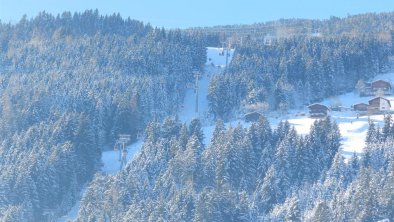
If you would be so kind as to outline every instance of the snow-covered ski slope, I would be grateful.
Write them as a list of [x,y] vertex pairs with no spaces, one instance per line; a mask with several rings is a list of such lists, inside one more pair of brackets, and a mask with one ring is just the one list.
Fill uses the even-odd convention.
[[207,58],[206,65],[209,66],[213,66],[211,65],[222,67],[220,68],[225,68],[226,64],[226,57],[225,55],[227,51],[228,53],[228,58],[227,63],[229,64],[231,61],[232,60],[235,49],[228,49],[228,52],[226,49],[220,48],[211,47],[207,47]]
[[[107,150],[102,153],[102,161],[103,165],[102,166],[101,171],[110,175],[112,175],[116,174],[120,170],[119,151],[111,150]],[[61,217],[56,221],[60,222],[64,222],[69,221],[76,219],[81,201],[83,196],[86,189],[85,190],[85,186],[81,191],[80,195],[78,200],[67,214]],[[143,140],[138,140],[138,141],[128,146],[127,149],[128,151],[126,159],[128,161],[134,157],[137,151],[138,152],[143,144]]]
[[58,218],[57,222],[67,222],[73,220],[77,217],[78,211],[79,210],[82,197],[84,194],[86,190],[86,185],[84,185],[84,186],[81,190],[78,197],[79,199],[70,210],[67,214],[59,218]]
[[[221,48],[217,48],[207,47],[207,60],[205,66],[204,71],[201,75],[199,82],[199,95],[198,100],[199,112],[197,113],[195,112],[196,100],[196,96],[194,88],[188,89],[186,93],[183,105],[179,112],[179,118],[181,122],[185,122],[189,123],[193,119],[198,117],[203,120],[207,118],[208,114],[208,102],[207,98],[209,82],[213,75],[220,74],[223,72],[226,64],[226,51]],[[102,160],[103,164],[102,171],[108,174],[114,174],[118,172],[120,168],[119,151],[109,150],[102,153]],[[133,158],[140,149],[144,141],[140,140],[127,147],[128,151],[127,159],[128,161]],[[228,51],[228,58],[227,62],[230,63],[234,52],[234,48]],[[223,55],[223,51],[225,52]]]
[[[121,163],[119,160],[119,151],[111,150],[107,150],[109,151],[104,151],[102,155],[102,163],[103,161],[102,171],[108,174],[113,174],[117,173],[120,169],[120,165]],[[134,157],[135,155],[140,149],[143,143],[143,141],[142,140],[138,140],[138,141],[128,146],[127,149],[128,150],[126,159],[128,161]]]
[[[205,119],[208,114],[208,102],[207,98],[209,82],[213,75],[220,74],[223,72],[226,64],[226,51],[221,48],[217,48],[207,47],[207,58],[206,65],[204,71],[201,75],[199,82],[199,97],[198,101],[199,111],[198,113],[195,112],[196,98],[194,87],[187,90],[183,105],[179,113],[179,117],[181,122],[190,122],[194,118],[198,117],[201,119]],[[119,151],[109,150],[103,152],[102,156],[102,160],[103,164],[102,171],[108,174],[114,174],[118,172],[120,168]],[[142,146],[143,142],[142,140],[138,140],[138,141],[132,144],[127,147],[128,151],[127,158],[128,161],[133,158]],[[228,52],[228,58],[227,62],[230,63],[235,49],[229,49]],[[225,52],[223,55],[223,51]]]
[[[204,72],[201,76],[199,82],[198,105],[198,114],[195,109],[196,105],[196,96],[195,92],[194,87],[187,90],[184,101],[184,103],[179,113],[179,118],[181,122],[185,122],[189,123],[192,119],[197,118],[202,119],[203,125],[207,125],[210,119],[209,114],[209,107],[207,98],[209,82],[213,76],[223,73],[225,69],[226,63],[226,54],[227,50],[220,48],[207,47],[207,60],[205,65]],[[230,49],[228,52],[228,58],[227,63],[230,63],[234,53],[234,49]]]

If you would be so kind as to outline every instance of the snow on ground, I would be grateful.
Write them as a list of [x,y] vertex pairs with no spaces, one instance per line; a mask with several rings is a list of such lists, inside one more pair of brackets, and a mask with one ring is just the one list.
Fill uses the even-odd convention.
[[[211,65],[218,66],[222,68],[225,68],[226,62],[226,58],[225,53],[226,55],[227,50],[222,48],[208,47],[207,48],[207,59],[206,64],[207,66]],[[228,51],[229,55],[228,60],[228,65],[231,62],[235,49],[229,49]]]
[[[102,159],[103,165],[101,170],[106,173],[109,174],[116,174],[120,169],[119,152],[120,151],[111,150],[107,151],[102,152]],[[127,147],[128,152],[127,155],[127,161],[128,161],[133,158],[138,151],[139,151],[142,146],[143,142],[142,140],[138,140],[138,141],[132,144]]]
[[[207,47],[207,60],[204,72],[200,78],[199,83],[198,108],[199,109],[197,114],[195,110],[196,102],[196,96],[195,92],[194,87],[187,90],[185,98],[184,103],[179,112],[179,118],[181,122],[185,122],[189,123],[192,119],[197,118],[201,119],[203,125],[207,125],[206,123],[209,118],[209,107],[207,98],[209,82],[214,75],[220,74],[225,70],[226,60],[226,50],[223,51],[225,52],[222,56],[223,49],[219,48]],[[234,49],[231,49],[227,52],[229,53],[228,60],[228,64],[230,63],[234,53]]]
[[[365,140],[369,124],[369,120],[382,127],[384,116],[384,114],[367,116],[360,116],[357,119],[357,113],[353,111],[332,111],[330,115],[332,119],[336,121],[339,127],[340,132],[343,139],[342,142],[342,151],[345,156],[349,156],[354,152],[359,153],[363,152],[363,148],[365,147]],[[302,109],[298,110],[290,110],[286,115],[281,115],[277,112],[266,114],[271,124],[274,128],[280,121],[288,120],[291,125],[293,125],[299,134],[307,134],[315,120],[308,117],[308,110],[306,106]],[[321,103],[330,107],[338,104],[343,107],[350,109],[353,104],[362,102],[368,104],[368,101],[374,98],[373,96],[367,97],[361,97],[356,93],[352,92],[324,100]],[[387,73],[385,74],[381,74],[375,77],[374,80],[382,79],[394,83],[394,73]],[[394,106],[394,95],[390,96],[383,96],[388,99],[389,99]],[[394,107],[393,106],[390,111],[394,111]]]
[[[357,119],[355,112],[349,111],[344,112],[331,112],[330,116],[338,125],[342,139],[342,151],[344,155],[349,156],[354,152],[358,153],[362,152],[365,145],[365,139],[368,127],[368,116],[361,116]],[[308,110],[296,111],[291,111],[287,114],[281,117],[268,115],[268,119],[273,127],[275,128],[277,124],[281,121],[287,120],[292,126],[294,126],[298,134],[304,135],[309,133],[311,127],[316,120],[308,117]],[[369,118],[377,124],[382,126],[383,119],[383,115],[376,115]],[[296,115],[300,113],[303,115]]]
[[[213,48],[207,47],[207,61],[205,69],[205,73],[199,81],[200,90],[199,97],[199,113],[195,113],[195,96],[194,89],[189,89],[186,95],[184,104],[179,114],[181,122],[189,122],[194,118],[199,117],[203,123],[203,129],[205,136],[204,144],[208,145],[212,136],[214,128],[210,121],[203,121],[207,120],[208,106],[207,95],[209,82],[213,75],[222,73],[225,69],[226,59],[225,55],[221,55],[223,48]],[[349,156],[354,152],[361,153],[365,145],[365,138],[368,130],[369,120],[382,127],[384,115],[360,116],[357,119],[357,114],[352,111],[337,112],[333,111],[330,115],[332,119],[337,122],[342,138],[342,151],[345,156]],[[274,112],[266,114],[269,121],[274,128],[282,121],[287,120],[293,126],[299,134],[308,134],[312,125],[316,119],[309,118],[307,106],[301,109],[289,110],[285,115],[278,112]],[[320,103],[330,106],[339,105],[350,109],[353,104],[362,102],[366,103],[374,97],[360,97],[357,93],[351,92],[336,97],[328,98]],[[376,76],[374,80],[382,79],[394,83],[394,73],[388,73]],[[240,119],[226,123],[226,126],[235,126],[239,123],[246,128],[249,124]],[[228,64],[231,61],[234,51],[229,49],[229,55]],[[394,104],[394,96],[384,96],[388,99]]]
[[[189,123],[192,119],[197,117],[201,119],[203,123],[203,129],[205,137],[204,144],[209,145],[215,126],[209,121],[208,110],[208,102],[207,98],[209,82],[213,76],[224,72],[226,64],[226,50],[222,56],[223,48],[207,47],[207,60],[204,72],[199,81],[199,95],[198,100],[199,112],[195,113],[195,100],[196,96],[193,88],[187,90],[183,106],[179,112],[179,117],[180,121]],[[338,124],[342,138],[342,151],[345,156],[349,156],[354,152],[360,153],[363,149],[369,121],[367,116],[356,117],[356,113],[351,111],[343,112],[332,112],[331,116]],[[288,120],[291,125],[295,127],[296,131],[300,134],[307,134],[315,120],[308,117],[308,110],[305,106],[303,109],[299,109],[289,110],[285,115],[278,112],[267,113],[267,117],[274,129],[281,121]],[[347,93],[347,94],[324,100],[322,103],[329,106],[340,103],[341,106],[350,108],[353,104],[361,102],[367,103],[372,97],[360,97],[354,93]],[[103,152],[102,157],[103,166],[101,171],[112,175],[117,173],[120,168],[119,151],[110,150]],[[142,146],[144,141],[140,140],[127,147],[128,151],[127,160],[132,159]],[[61,217],[58,221],[65,221],[75,219],[79,208],[80,200],[76,204],[66,216]],[[382,79],[394,83],[394,73],[377,75],[374,80]],[[379,126],[383,126],[383,115],[373,115],[368,118]],[[241,120],[235,120],[225,124],[227,127],[232,126],[234,127],[240,124],[247,128],[250,124]],[[228,64],[230,63],[234,53],[234,49],[229,50]],[[394,95],[386,97],[394,105]],[[85,188],[81,192],[81,199],[84,192]]]
[[[179,118],[181,122],[191,123],[189,122],[195,118],[199,118],[203,125],[203,129],[205,138],[203,143],[207,145],[209,144],[215,127],[212,123],[209,114],[209,106],[207,98],[208,92],[208,87],[212,77],[216,75],[222,74],[225,70],[226,66],[226,57],[225,55],[227,50],[222,48],[207,47],[207,60],[205,65],[204,72],[202,76],[199,81],[199,87],[198,104],[199,110],[197,114],[195,110],[196,102],[196,95],[194,89],[188,89],[185,96],[184,103],[179,113]],[[228,58],[227,63],[230,63],[234,53],[235,49],[228,49]],[[236,125],[236,121],[230,123],[226,123],[226,126],[232,125]]]
[[[357,113],[352,111],[346,111],[344,112],[332,112],[331,116],[338,123],[342,137],[343,137],[342,146],[343,151],[346,155],[352,152],[362,152],[365,145],[365,140],[369,124],[369,120],[373,121],[373,122],[381,127],[383,126],[384,114],[376,115],[371,115],[368,119],[368,116],[361,116],[357,119]],[[376,97],[373,96],[365,97],[361,97],[356,93],[351,92],[351,93],[344,94],[336,97],[327,99],[321,103],[329,106],[337,104],[346,108],[350,109],[352,105],[358,103],[362,102],[368,104],[368,101]],[[394,73],[387,73],[375,76],[374,80],[385,80],[394,83]],[[383,97],[390,100],[394,106],[394,96],[392,95]],[[391,111],[394,111],[394,107],[391,107]]]
[[[219,48],[215,48],[207,47],[207,60],[205,69],[199,81],[199,97],[198,101],[199,111],[197,114],[195,111],[195,97],[194,89],[189,89],[187,90],[183,106],[179,112],[179,117],[181,122],[189,122],[194,118],[198,117],[203,120],[207,119],[208,109],[208,103],[206,98],[208,93],[208,85],[213,75],[223,73],[226,63],[225,52],[222,56],[223,49]],[[101,171],[111,175],[115,174],[120,171],[119,151],[111,150],[102,152],[102,160],[103,164]],[[59,222],[69,221],[75,219],[77,215],[82,197],[85,190],[85,187],[81,192],[80,198],[68,213],[68,214],[58,219]],[[133,158],[141,148],[143,143],[142,139],[138,141],[128,146],[127,162],[128,161]],[[205,137],[205,144],[209,144],[213,132],[214,126],[204,127]],[[230,63],[235,49],[228,50],[229,55],[227,63]]]
[[67,214],[68,215],[61,216],[63,217],[58,218],[57,222],[65,222],[70,221],[76,219],[78,212],[78,211],[80,207],[80,203],[84,194],[86,190],[86,185],[84,185],[79,194],[78,199],[74,205]]
[[[365,145],[365,140],[369,124],[368,116],[360,116],[358,119],[356,116],[356,112],[350,111],[345,111],[343,112],[331,112],[330,116],[338,125],[342,138],[342,153],[346,156],[350,156],[353,152],[360,153],[362,152]],[[278,124],[279,122],[287,120],[292,126],[294,126],[298,134],[304,135],[309,133],[311,127],[316,119],[309,118],[307,109],[302,110],[293,110],[289,111],[286,115],[279,115],[276,113],[273,114],[271,113],[267,115],[269,121],[274,129]],[[381,127],[383,126],[383,121],[384,115],[372,115],[369,119]],[[392,101],[394,104],[394,97]]]
[[[226,64],[226,60],[225,55],[221,55],[223,48],[217,48],[207,47],[207,60],[205,69],[199,81],[199,96],[198,101],[199,111],[197,114],[195,111],[195,94],[194,89],[188,89],[184,102],[183,106],[179,113],[179,117],[181,122],[190,122],[194,118],[199,117],[204,120],[208,114],[208,103],[207,99],[208,89],[209,82],[213,75],[219,74],[223,72]],[[104,151],[102,155],[102,160],[103,164],[102,171],[109,174],[114,174],[118,172],[120,168],[119,151],[110,150],[108,151]],[[143,143],[142,139],[138,141],[127,147],[128,151],[127,157],[127,161],[133,158],[140,149]],[[206,144],[209,143],[214,126],[207,126],[205,130],[207,134],[206,139]],[[231,49],[228,51],[229,55],[227,63],[230,63],[235,49]]]
[[[359,116],[357,119],[357,113],[353,111],[350,111],[351,105],[362,102],[368,104],[368,101],[376,97],[373,96],[367,97],[360,97],[355,91],[338,96],[326,99],[320,102],[330,107],[340,104],[339,105],[347,109],[347,111],[332,111],[329,116],[337,123],[342,137],[341,145],[342,153],[348,157],[355,153],[362,153],[365,146],[365,140],[369,124],[369,121],[373,121],[378,126],[383,127],[384,114],[367,116]],[[274,112],[267,113],[265,114],[272,127],[275,128],[282,121],[288,121],[293,126],[294,126],[298,134],[304,135],[309,133],[311,127],[316,120],[317,119],[309,118],[308,113],[309,112],[307,107],[303,107],[302,109],[294,109],[290,110],[286,113]],[[394,83],[394,73],[388,73],[384,74],[380,74],[373,79],[378,80],[380,79]],[[214,126],[210,127],[204,127],[205,139],[205,144],[208,144],[212,134]],[[240,119],[226,123],[226,126],[235,126],[239,123],[245,127],[251,125]],[[394,106],[394,95],[389,96],[384,96],[385,98],[389,99]],[[390,111],[394,111],[394,107],[393,106]]]
[[199,111],[197,114],[195,110],[196,102],[196,96],[194,88],[189,88],[186,93],[185,97],[184,102],[179,112],[179,118],[181,122],[189,122],[195,118],[199,118],[203,119],[207,116],[208,112],[208,102],[206,98],[208,91],[208,87],[211,77],[215,74],[219,73],[221,68],[211,67],[205,67],[205,71],[199,81],[199,86],[198,105]]
[[[109,151],[104,151],[102,154],[102,159],[103,165],[101,169],[101,171],[106,173],[110,175],[116,174],[120,170],[119,151],[111,150],[107,150]],[[84,186],[80,193],[79,197],[75,204],[74,205],[67,214],[61,217],[56,221],[60,222],[64,222],[69,221],[76,219],[82,198],[86,189],[86,186]],[[140,149],[143,143],[142,139],[126,147],[128,151],[126,160],[128,161],[134,157],[135,155]]]

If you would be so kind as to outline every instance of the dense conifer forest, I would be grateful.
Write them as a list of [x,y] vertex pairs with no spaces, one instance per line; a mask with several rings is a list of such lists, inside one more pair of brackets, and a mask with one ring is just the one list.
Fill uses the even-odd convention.
[[258,103],[265,103],[268,110],[286,110],[319,101],[326,98],[354,90],[356,83],[360,80],[368,80],[378,74],[389,70],[390,43],[377,38],[364,36],[358,37],[309,37],[304,37],[293,37],[275,40],[269,45],[262,44],[261,41],[245,40],[243,45],[238,47],[229,69],[226,75],[218,76],[211,82],[209,96],[211,110],[214,115],[223,119],[227,119],[242,106]]
[[43,210],[50,209],[65,213],[75,201],[75,197],[82,185],[87,182],[100,167],[101,152],[108,146],[112,146],[119,133],[130,133],[134,141],[138,132],[144,130],[146,124],[152,119],[175,114],[183,100],[186,83],[193,80],[193,70],[199,70],[205,62],[206,54],[204,35],[182,33],[178,30],[170,31],[155,28],[130,19],[124,20],[118,15],[100,16],[97,11],[87,11],[80,14],[65,13],[55,17],[45,12],[30,20],[23,18],[16,25],[0,24],[0,83],[0,120],[1,124],[0,131],[1,144],[0,153],[0,178],[1,184],[0,217],[7,221],[12,217],[17,221],[41,221]]
[[199,121],[195,120],[189,125],[179,123],[170,118],[165,120],[162,124],[155,122],[149,124],[144,146],[136,159],[116,176],[109,176],[98,174],[90,185],[79,212],[78,221],[104,221],[109,218],[115,221],[353,221],[375,221],[386,218],[393,218],[394,185],[393,162],[394,125],[391,116],[386,116],[384,129],[378,129],[372,123],[368,132],[367,148],[361,156],[354,155],[345,162],[344,157],[339,153],[341,137],[336,124],[328,118],[316,121],[313,125],[309,135],[299,136],[288,122],[282,122],[276,129],[272,129],[266,119],[262,118],[247,128],[241,126],[225,127],[222,121],[217,122],[210,145],[205,145]]
[[[76,221],[350,221],[374,221],[386,218],[394,218],[394,151],[394,126],[391,116],[386,116],[383,129],[370,122],[364,153],[345,160],[340,152],[342,139],[336,123],[329,118],[315,121],[308,135],[299,135],[287,121],[273,128],[264,116],[250,126],[226,126],[225,122],[233,117],[238,110],[249,104],[264,103],[268,110],[285,110],[353,90],[358,79],[367,80],[390,69],[390,60],[393,50],[394,13],[369,14],[324,20],[283,20],[275,22],[275,31],[288,30],[296,24],[311,24],[314,32],[295,29],[288,36],[282,35],[266,45],[259,35],[247,34],[242,42],[235,42],[236,52],[224,75],[215,76],[209,86],[210,113],[217,122],[212,138],[206,143],[201,121],[196,119],[189,123],[178,122],[177,114],[184,99],[187,85],[194,82],[194,72],[203,70],[207,60],[206,46],[215,46],[252,28],[269,35],[265,28],[268,24],[239,27],[231,33],[217,33],[218,28],[192,29],[183,30],[158,28],[116,14],[103,16],[96,9],[81,13],[52,15],[44,12],[29,20],[26,16],[15,24],[0,22],[0,221],[45,221],[48,210],[58,217],[67,213],[74,204],[83,185],[87,186]],[[144,144],[134,159],[119,174],[107,175],[100,172],[102,152],[112,148],[120,133],[130,134],[133,143],[139,135],[144,135]],[[318,31],[322,36],[310,35]]]

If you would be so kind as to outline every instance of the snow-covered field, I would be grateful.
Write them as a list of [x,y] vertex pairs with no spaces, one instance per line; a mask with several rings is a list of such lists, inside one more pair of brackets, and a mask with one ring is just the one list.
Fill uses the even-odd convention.
[[[369,120],[382,127],[383,123],[384,115],[360,116],[357,118],[356,112],[350,111],[333,111],[330,115],[332,119],[336,121],[338,125],[343,138],[342,143],[342,150],[344,154],[348,156],[354,152],[358,153],[362,152],[365,145],[365,139],[369,124]],[[310,128],[315,120],[308,117],[308,110],[305,106],[302,110],[291,110],[285,115],[280,116],[278,113],[271,113],[267,115],[272,125],[275,125],[281,121],[288,120],[296,129],[299,134],[305,134],[309,133]],[[340,106],[350,109],[353,104],[364,102],[368,104],[368,101],[374,98],[373,96],[367,97],[361,97],[356,93],[353,92],[330,98],[320,102],[323,104],[329,106],[340,104]],[[374,80],[382,79],[394,83],[394,73],[387,73],[376,76]],[[394,96],[383,96],[391,101],[391,104],[394,104]],[[390,111],[394,111],[393,106]]]
[[[335,120],[339,127],[340,132],[343,139],[342,142],[342,149],[343,153],[347,156],[351,155],[354,152],[358,153],[362,152],[367,131],[368,127],[368,117],[364,116],[360,116],[357,120],[356,113],[349,111],[344,112],[331,112],[330,117]],[[281,121],[287,120],[291,125],[295,127],[297,133],[302,134],[309,134],[310,128],[316,120],[308,117],[308,109],[303,110],[291,110],[287,115],[280,116],[273,114],[268,114],[268,119],[273,127],[274,127]],[[369,118],[377,124],[382,125],[383,119],[383,115],[376,115]],[[299,115],[301,112],[303,115]]]

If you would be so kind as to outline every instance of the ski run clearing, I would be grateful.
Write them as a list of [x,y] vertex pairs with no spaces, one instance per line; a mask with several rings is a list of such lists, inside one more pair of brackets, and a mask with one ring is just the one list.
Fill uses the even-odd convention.
[[[207,47],[207,60],[204,72],[199,79],[198,112],[196,112],[196,96],[194,87],[190,87],[187,91],[185,96],[184,103],[179,112],[179,117],[180,121],[189,123],[193,118],[200,118],[203,124],[203,129],[205,136],[204,144],[209,144],[215,126],[213,121],[208,116],[208,103],[207,96],[209,83],[213,75],[219,75],[223,73],[226,67],[226,54],[228,55],[227,64],[229,64],[234,54],[234,49],[227,50],[222,48]],[[361,116],[357,117],[356,113],[352,111],[348,111],[338,112],[334,111],[330,113],[330,117],[337,122],[342,136],[342,151],[344,155],[348,157],[354,153],[361,153],[365,145],[365,139],[369,123],[369,120],[373,121],[376,125],[383,126],[383,121],[384,115]],[[286,113],[272,112],[265,114],[274,128],[279,122],[287,120],[296,130],[300,134],[305,134],[309,133],[310,128],[316,119],[309,118],[307,106],[303,108],[290,110]],[[335,103],[339,103],[344,107],[350,108],[353,104],[362,102],[366,103],[374,97],[361,97],[356,93],[349,93],[325,100],[320,103],[329,107]],[[102,172],[112,175],[116,174],[120,170],[119,151],[109,150],[103,152],[102,157],[103,166],[102,167]],[[142,147],[143,141],[139,140],[128,147],[127,161],[130,161]],[[77,215],[80,202],[79,200],[68,214],[60,218],[58,221],[66,221],[75,219]],[[374,80],[382,79],[394,83],[394,73],[388,73],[376,76]],[[234,126],[240,124],[246,127],[251,125],[240,118],[227,123],[226,126]],[[394,105],[394,95],[386,97]]]

